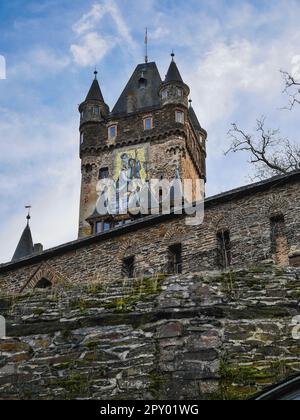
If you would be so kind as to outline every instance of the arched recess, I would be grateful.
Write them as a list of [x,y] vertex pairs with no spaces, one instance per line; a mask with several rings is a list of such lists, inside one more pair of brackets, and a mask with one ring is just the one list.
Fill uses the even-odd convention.
[[117,255],[118,257],[118,259],[122,260],[123,259],[132,256],[136,255],[137,252],[135,244],[131,243],[133,242],[129,240],[126,240],[120,245],[119,250]]
[[41,278],[38,282],[35,287],[35,289],[45,289],[52,288],[52,282],[47,279],[48,278],[42,277],[44,278]]
[[173,226],[169,229],[168,229],[165,235],[163,240],[165,244],[169,246],[174,244],[177,243],[181,243],[186,239],[189,228],[188,226]]
[[52,287],[58,283],[68,283],[61,277],[63,276],[58,276],[52,268],[47,264],[42,264],[42,265],[38,267],[27,281],[22,287],[20,291],[21,292],[22,292],[26,289],[31,289],[40,288],[36,286],[41,283],[41,285],[45,284],[45,280],[46,280],[51,283],[51,287]]

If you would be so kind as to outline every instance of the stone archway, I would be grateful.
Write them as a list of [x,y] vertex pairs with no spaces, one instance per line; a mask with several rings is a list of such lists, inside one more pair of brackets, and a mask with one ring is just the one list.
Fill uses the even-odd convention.
[[45,289],[52,288],[52,282],[47,279],[48,278],[42,277],[44,278],[41,278],[35,286],[35,289]]

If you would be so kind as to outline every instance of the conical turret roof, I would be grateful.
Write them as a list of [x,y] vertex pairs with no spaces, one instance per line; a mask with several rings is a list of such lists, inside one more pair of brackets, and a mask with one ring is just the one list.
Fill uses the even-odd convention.
[[172,54],[172,60],[170,65],[166,76],[165,83],[173,82],[177,82],[184,83],[178,68],[176,63],[174,60],[174,54]]
[[95,78],[91,86],[86,98],[86,101],[92,100],[95,101],[99,101],[104,102],[104,100],[97,78]]
[[192,106],[190,106],[189,109],[189,115],[191,122],[193,126],[196,131],[200,131],[202,129],[197,116]]
[[21,236],[20,240],[13,256],[12,261],[15,261],[31,255],[33,254],[34,250],[34,246],[30,227],[28,223],[23,232]]

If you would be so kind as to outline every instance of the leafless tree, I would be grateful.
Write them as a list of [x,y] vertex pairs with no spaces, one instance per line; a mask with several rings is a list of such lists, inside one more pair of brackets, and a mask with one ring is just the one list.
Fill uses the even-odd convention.
[[250,162],[256,166],[256,171],[255,178],[260,180],[277,175],[287,174],[287,173],[300,168],[300,146],[292,143],[280,135],[280,130],[265,129],[265,118],[263,117],[257,120],[257,125],[255,134],[249,134],[244,131],[235,123],[232,126],[228,133],[232,141],[231,145],[225,154],[241,152],[247,152],[250,156]]
[[281,70],[281,73],[283,77],[285,85],[284,92],[288,95],[289,99],[289,104],[286,108],[290,110],[292,110],[295,106],[300,104],[300,79],[290,73],[286,71]]

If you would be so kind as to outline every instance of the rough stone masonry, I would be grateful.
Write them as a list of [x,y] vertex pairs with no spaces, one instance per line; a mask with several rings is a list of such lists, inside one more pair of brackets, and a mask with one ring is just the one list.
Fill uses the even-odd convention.
[[8,338],[0,340],[0,399],[82,399],[245,399],[268,384],[272,384],[300,369],[299,353],[300,343],[292,334],[294,317],[299,314],[300,282],[300,268],[283,269],[270,264],[252,268],[225,272],[206,272],[176,276],[159,275],[138,280],[117,280],[65,287],[57,287],[40,291],[34,290],[18,295],[5,295],[0,298],[0,311],[7,319]]

